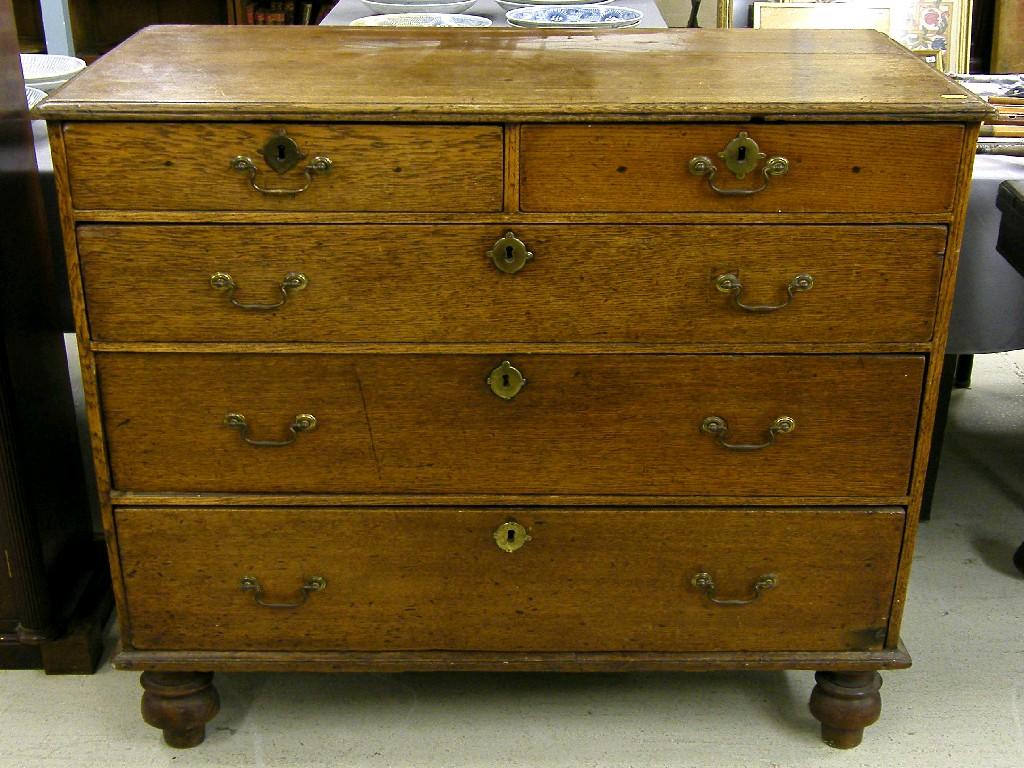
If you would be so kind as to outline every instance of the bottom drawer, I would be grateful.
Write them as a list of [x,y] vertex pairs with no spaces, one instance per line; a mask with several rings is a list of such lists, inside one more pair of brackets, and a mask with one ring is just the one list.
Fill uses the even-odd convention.
[[[888,621],[904,519],[903,509],[623,509],[253,508],[121,508],[115,513],[131,646],[138,649],[225,650],[745,651],[871,650],[881,648]],[[759,590],[753,586],[767,576],[775,583]],[[523,545],[509,553],[497,542]],[[301,588],[321,578],[322,589]]]

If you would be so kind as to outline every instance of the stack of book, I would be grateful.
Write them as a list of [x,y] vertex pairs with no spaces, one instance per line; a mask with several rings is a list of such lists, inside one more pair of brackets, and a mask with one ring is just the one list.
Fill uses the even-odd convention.
[[318,25],[335,6],[335,0],[251,0],[245,4],[245,23],[259,25]]

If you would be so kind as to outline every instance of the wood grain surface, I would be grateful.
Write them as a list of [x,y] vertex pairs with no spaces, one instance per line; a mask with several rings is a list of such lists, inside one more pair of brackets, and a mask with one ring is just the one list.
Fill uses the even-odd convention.
[[[951,209],[964,131],[961,125],[851,125],[847,124],[763,125],[722,124],[630,125],[527,125],[522,127],[521,207],[526,212],[675,211],[742,212],[937,212]],[[748,196],[725,196],[710,189],[707,178],[690,174],[688,163],[695,156],[708,156],[718,168],[714,184],[727,189],[755,189],[764,181],[760,167],[740,181],[727,169],[718,154],[742,131],[746,131],[768,157],[781,156],[790,161],[788,174],[771,178],[765,190]]]
[[[516,355],[509,358],[526,376],[527,385],[513,401],[499,400],[484,381],[503,358],[489,355],[214,355],[168,354],[97,354],[104,419],[115,488],[134,491],[230,492],[537,493],[707,494],[766,497],[905,494],[915,437],[924,358],[916,356],[823,356]],[[768,449],[750,452],[728,451],[699,429],[704,419],[715,414],[729,421],[732,442],[760,443],[776,417],[795,418],[797,428]],[[244,413],[256,439],[282,440],[296,414],[313,413],[320,425],[286,448],[260,448],[245,444],[237,430],[222,425],[226,413]]]
[[[75,123],[64,126],[70,173],[72,203],[76,208],[273,211],[428,211],[499,212],[503,206],[503,128],[489,125],[322,125],[169,123],[165,124]],[[326,156],[333,162],[329,172],[315,174],[307,190],[298,195],[266,195],[251,188],[248,174],[230,167],[235,156],[248,156],[258,168],[257,184],[263,187],[297,189],[304,185],[303,167],[315,156]],[[284,175],[271,170],[262,156],[262,147],[283,129],[307,157]]]
[[[903,510],[665,510],[452,509],[123,509],[116,513],[134,647],[142,649],[290,650],[715,651],[878,650],[884,633],[903,522]],[[749,599],[753,582],[766,573],[776,574],[779,584],[749,605],[717,606],[689,582],[699,571],[712,574],[722,599]],[[266,601],[293,602],[303,581],[319,575],[327,584],[298,609],[262,608],[239,587],[242,576],[255,576],[264,587]],[[533,537],[519,550],[509,554],[496,547],[491,532],[509,518],[518,521]]]
[[45,118],[72,118],[316,120],[359,119],[420,120],[455,114],[461,119],[653,119],[759,115],[785,120],[795,115],[982,119],[991,108],[881,34],[869,31],[759,30],[637,30],[593,31],[489,29],[410,29],[211,27],[160,26],[146,29],[62,88],[38,110]]
[[[506,275],[486,255],[507,229],[501,226],[291,226],[268,226],[86,226],[78,228],[78,241],[93,339],[102,341],[177,342],[516,342],[765,343],[922,342],[930,340],[946,235],[944,227],[704,226],[517,226],[513,230],[535,256],[521,272]],[[786,300],[786,286],[797,274],[812,274],[815,287],[796,296],[790,306],[772,313],[746,313],[713,286],[716,276],[735,273],[744,284],[743,302],[774,305]],[[277,302],[285,274],[301,271],[310,283],[275,311],[254,311],[233,306],[227,293],[209,287],[212,273],[228,272],[238,285],[238,302]]]
[[490,672],[689,672],[735,670],[856,670],[905,669],[911,666],[910,655],[902,644],[897,648],[868,651],[718,651],[696,652],[528,652],[418,651],[368,652],[346,651],[226,651],[134,650],[122,641],[112,657],[112,665],[118,670],[207,670],[240,672],[265,671],[292,672],[369,672],[373,673],[459,671]]

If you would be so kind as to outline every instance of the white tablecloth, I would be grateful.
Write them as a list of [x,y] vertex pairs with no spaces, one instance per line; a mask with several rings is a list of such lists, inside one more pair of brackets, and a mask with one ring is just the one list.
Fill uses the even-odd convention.
[[[374,14],[359,0],[341,0],[323,20],[320,25],[346,25],[355,19]],[[667,24],[653,0],[617,0],[614,4],[637,9],[644,14],[639,26],[645,28],[666,28]],[[493,26],[510,26],[505,19],[505,11],[492,0],[479,0],[466,13],[470,15],[481,16],[491,19]]]
[[999,183],[1007,179],[1024,179],[1024,158],[978,155],[975,161],[947,349],[947,353],[970,354],[1024,349],[1024,280],[995,249],[1001,213],[995,205]]

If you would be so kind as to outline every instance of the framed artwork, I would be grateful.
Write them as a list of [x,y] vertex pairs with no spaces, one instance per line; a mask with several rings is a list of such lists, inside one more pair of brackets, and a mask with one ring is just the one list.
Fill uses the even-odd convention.
[[753,2],[753,27],[765,29],[874,29],[889,35],[891,10],[888,6],[878,5],[871,7],[857,3],[793,2]]
[[[829,0],[790,2],[780,0],[772,3],[754,3],[754,27],[787,25],[791,28],[809,28],[810,24],[832,28],[872,28],[884,31],[895,40],[913,51],[942,51],[943,72],[967,73],[969,58],[970,18],[972,0],[848,0],[844,2],[829,2]],[[883,30],[879,10],[886,7],[889,12],[888,27]],[[773,7],[796,6],[802,10],[788,13]],[[836,10],[815,12],[805,10],[808,5]],[[768,12],[768,20],[766,25],[764,7],[773,6]],[[1024,0],[1007,0],[1023,4]]]
[[951,72],[966,72],[968,67],[970,10],[970,0],[889,0],[893,9],[891,37],[912,50],[940,50],[944,52],[945,69]]

